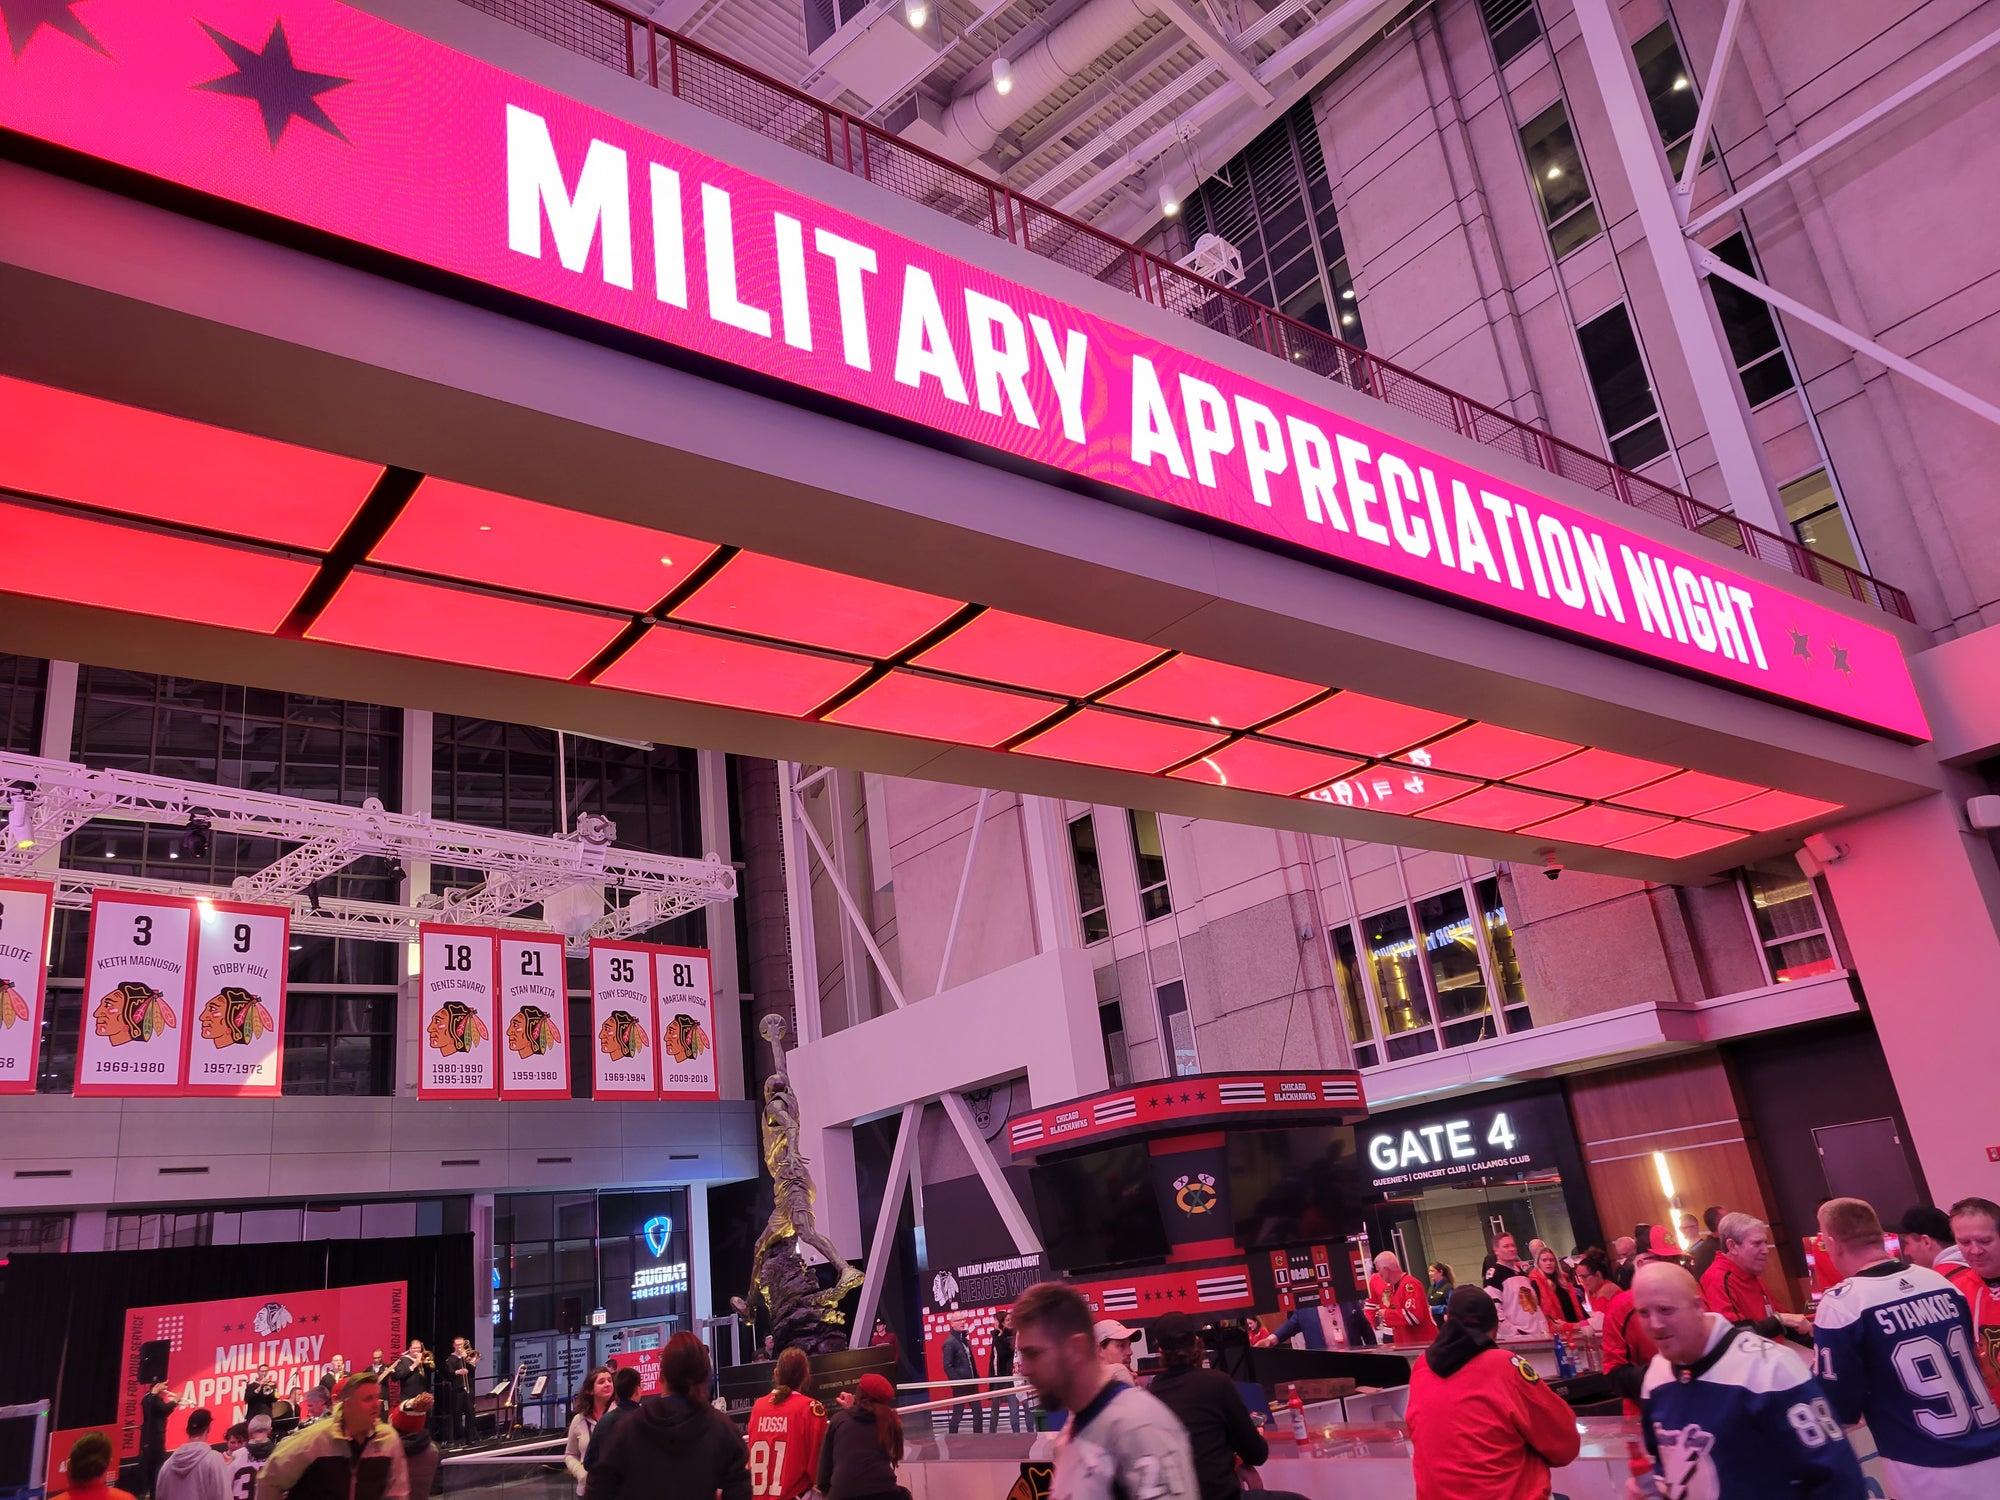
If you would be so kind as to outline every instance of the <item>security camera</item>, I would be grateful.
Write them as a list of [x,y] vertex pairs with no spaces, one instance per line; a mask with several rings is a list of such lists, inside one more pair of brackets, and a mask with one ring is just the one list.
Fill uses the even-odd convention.
[[1544,861],[1543,873],[1546,879],[1553,881],[1558,880],[1563,872],[1563,864],[1552,855],[1547,855]]

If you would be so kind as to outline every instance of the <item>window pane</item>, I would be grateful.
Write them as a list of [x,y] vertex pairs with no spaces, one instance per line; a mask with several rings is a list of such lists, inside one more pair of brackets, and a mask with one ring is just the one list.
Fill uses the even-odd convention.
[[[1525,1003],[1525,992],[1508,916],[1502,899],[1498,879],[1491,876],[1475,884],[1475,895],[1485,923],[1503,1006],[1518,1006]],[[1507,1015],[1512,1030],[1512,1011]]]
[[1761,938],[1767,942],[1823,930],[1824,924],[1811,883],[1792,861],[1774,860],[1749,867],[1745,872],[1745,880],[1750,894],[1753,914]]
[[1780,497],[1794,533],[1802,544],[1855,568],[1860,569],[1858,553],[1827,472],[1819,470],[1780,488]]
[[1529,169],[1542,207],[1545,224],[1554,226],[1590,203],[1592,195],[1564,106],[1559,101],[1520,129]]
[[1110,1086],[1114,1088],[1121,1088],[1130,1083],[1129,1059],[1122,1019],[1122,1009],[1116,1002],[1100,1005],[1100,1025]]
[[1826,937],[1817,934],[1770,946],[1766,951],[1774,979],[1778,983],[1791,982],[1815,975],[1833,972],[1838,966]]
[[1503,67],[1542,34],[1533,0],[1481,0],[1481,12],[1494,49],[1496,63]]
[[1194,1028],[1186,997],[1185,987],[1181,981],[1175,980],[1158,987],[1157,994],[1162,1022],[1163,1045],[1167,1053],[1172,1076],[1181,1077],[1193,1076],[1200,1071],[1195,1047]]
[[1091,943],[1110,936],[1101,869],[1095,837],[1093,816],[1086,814],[1071,821],[1068,826],[1080,911],[1084,943]]
[[1657,409],[1626,307],[1620,305],[1583,324],[1578,331],[1579,345],[1607,433],[1614,438],[1657,415]]
[[1360,971],[1357,951],[1352,931],[1347,924],[1333,928],[1331,933],[1335,963],[1335,988],[1339,995],[1350,1040],[1359,1043],[1367,1041],[1371,1035],[1365,989]]
[[1347,260],[1341,259],[1330,265],[1329,271],[1338,310],[1339,337],[1364,350],[1367,346],[1365,330],[1360,319],[1357,294],[1353,286]]
[[1477,935],[1463,891],[1455,889],[1419,901],[1416,911],[1441,1019],[1447,1022],[1484,1013],[1488,1008],[1488,997],[1479,956]]
[[1663,426],[1657,419],[1652,419],[1612,440],[1611,455],[1615,463],[1629,469],[1636,469],[1664,454],[1668,447]]
[[1128,816],[1133,842],[1143,916],[1147,922],[1168,914],[1172,909],[1167,883],[1167,873],[1160,828],[1156,814],[1149,811],[1129,810]]
[[[1736,365],[1742,371],[1746,393],[1752,406],[1792,388],[1792,378],[1768,304],[1758,297],[1714,276],[1708,282]],[[1756,275],[1744,235],[1739,231],[1712,247],[1712,252],[1724,263],[1746,275]]]
[[1368,920],[1365,925],[1368,954],[1381,1004],[1385,1034],[1392,1039],[1391,1056],[1411,1055],[1398,1052],[1393,1040],[1399,1033],[1429,1026],[1431,1020],[1430,1003],[1423,976],[1418,944],[1414,938],[1407,908],[1396,908]]
[[1633,45],[1635,61],[1664,146],[1670,146],[1692,134],[1699,109],[1696,92],[1684,66],[1670,26],[1664,22]]

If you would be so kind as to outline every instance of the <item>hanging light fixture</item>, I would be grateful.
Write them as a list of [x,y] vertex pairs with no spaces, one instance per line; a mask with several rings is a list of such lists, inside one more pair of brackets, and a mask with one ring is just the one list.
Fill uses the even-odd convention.
[[926,23],[928,16],[928,8],[925,0],[905,0],[904,13],[907,23],[912,29],[921,30]]
[[1181,208],[1181,202],[1168,180],[1162,177],[1159,190],[1159,206],[1163,215],[1170,217],[1178,215]]
[[33,848],[36,842],[33,836],[29,802],[31,787],[17,786],[11,790],[7,819],[7,843],[14,848]]
[[992,61],[991,68],[993,84],[996,92],[1004,97],[1011,92],[1013,85],[1009,60],[1003,55],[996,55]]

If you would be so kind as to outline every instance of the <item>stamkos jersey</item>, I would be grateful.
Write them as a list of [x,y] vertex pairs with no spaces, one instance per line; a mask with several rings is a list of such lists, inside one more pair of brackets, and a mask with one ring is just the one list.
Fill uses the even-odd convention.
[[822,1443],[829,1423],[824,1405],[798,1392],[789,1392],[781,1402],[774,1392],[758,1398],[753,1405],[745,1434],[752,1491],[755,1500],[794,1500],[814,1486]]
[[1991,1462],[1990,1494],[2000,1497],[2000,1410],[1987,1389],[1979,1367],[1971,1318],[1963,1295],[1935,1270],[1888,1260],[1844,1280],[1821,1299],[1815,1322],[1816,1374],[1836,1413],[1847,1424],[1865,1419],[1880,1453],[1897,1464],[1929,1469],[1953,1469]]
[[1645,1436],[1668,1500],[1862,1500],[1867,1493],[1859,1462],[1827,1400],[1801,1358],[1743,1326],[1730,1326],[1711,1313],[1711,1344],[1701,1360],[1681,1367],[1656,1354],[1640,1393]]

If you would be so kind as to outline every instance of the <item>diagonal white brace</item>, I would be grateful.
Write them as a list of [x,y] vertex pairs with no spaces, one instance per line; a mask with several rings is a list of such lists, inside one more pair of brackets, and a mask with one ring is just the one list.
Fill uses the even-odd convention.
[[798,826],[805,834],[857,935],[864,945],[898,1008],[903,1008],[909,1003],[833,862],[817,829],[801,803],[793,809],[791,815],[796,817]]
[[1745,0],[1728,0],[1714,57],[1699,104],[1697,118],[1681,176],[1675,188],[1681,219],[1685,221],[1687,209],[1705,150]]
[[958,1133],[1020,1255],[1039,1254],[1043,1248],[1003,1172],[974,1121],[963,1096],[954,1091],[939,1095],[939,1101]]
[[916,1100],[904,1106],[876,1224],[864,1264],[864,1279],[850,1332],[850,1347],[859,1347],[855,1340],[866,1341],[880,1302],[884,1274],[916,1148],[924,1102]]

